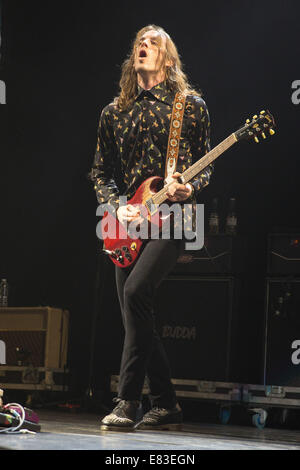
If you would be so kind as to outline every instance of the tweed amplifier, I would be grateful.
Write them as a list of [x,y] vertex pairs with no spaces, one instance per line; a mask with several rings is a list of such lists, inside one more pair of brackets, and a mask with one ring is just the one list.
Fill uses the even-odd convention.
[[7,308],[0,308],[0,321],[1,363],[10,366],[28,366],[62,369],[66,366],[67,358],[69,311],[49,307],[17,308],[9,307]]

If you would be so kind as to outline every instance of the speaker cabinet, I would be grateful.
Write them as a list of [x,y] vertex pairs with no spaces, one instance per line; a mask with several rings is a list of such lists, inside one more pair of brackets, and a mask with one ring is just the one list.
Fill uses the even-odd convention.
[[300,305],[300,278],[268,278],[266,281],[266,300],[265,317],[264,340],[264,365],[263,376],[264,384],[269,385],[300,387],[300,313],[299,309]]
[[156,300],[156,326],[162,340],[171,365],[171,373],[173,378],[215,381],[230,381],[231,371],[232,337],[232,324],[234,304],[234,295],[235,285],[234,278],[230,277],[217,278],[188,276],[172,276],[163,282],[159,288]]
[[[165,279],[158,288],[154,302],[154,309],[156,329],[162,340],[171,366],[172,378],[192,380],[223,381],[231,381],[232,350],[234,346],[235,330],[236,291],[237,281],[234,277],[201,276],[173,275]],[[115,284],[113,263],[109,260],[104,259],[101,272],[101,283],[98,314],[95,330],[96,339],[95,346],[94,376],[96,387],[101,388],[106,376],[119,375],[122,349],[124,338],[124,331]]]
[[184,275],[213,276],[215,275],[226,276],[232,276],[244,271],[244,258],[246,251],[246,240],[240,237],[223,234],[218,234],[214,235],[205,235],[204,244],[202,250],[184,250],[171,274],[175,275],[179,274]]

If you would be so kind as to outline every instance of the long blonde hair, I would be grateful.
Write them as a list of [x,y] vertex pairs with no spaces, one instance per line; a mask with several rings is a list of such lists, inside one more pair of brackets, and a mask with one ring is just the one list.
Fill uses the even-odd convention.
[[[125,111],[130,107],[137,95],[137,75],[134,66],[134,58],[137,45],[138,46],[140,38],[148,31],[153,30],[158,32],[160,36],[166,38],[166,49],[163,64],[165,72],[165,78],[166,84],[169,90],[175,93],[180,92],[187,95],[189,94],[199,96],[201,96],[201,92],[197,91],[191,87],[185,74],[182,69],[182,63],[176,47],[173,41],[163,28],[155,25],[148,25],[137,32],[132,49],[127,59],[123,62],[122,67],[121,78],[119,83],[120,89],[120,94],[116,97],[114,102],[118,107],[120,111]],[[166,67],[166,62],[169,61],[172,65]]]

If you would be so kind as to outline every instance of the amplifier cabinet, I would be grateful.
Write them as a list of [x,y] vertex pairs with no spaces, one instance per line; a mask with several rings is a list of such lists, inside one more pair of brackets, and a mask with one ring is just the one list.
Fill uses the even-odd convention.
[[69,312],[61,309],[47,307],[19,308],[7,307],[9,308],[0,308],[0,338],[3,354],[5,361],[1,360],[8,366],[21,366],[30,364],[35,367],[58,368],[65,368],[67,361],[68,335]]
[[[236,380],[236,376],[231,373],[233,352],[236,341],[236,315],[232,314],[236,312],[238,279],[231,276],[207,276],[169,275],[158,287],[154,301],[154,314],[156,330],[161,339],[171,366],[172,379],[230,382]],[[105,258],[102,272],[101,293],[99,297],[99,312],[95,327],[96,337],[94,367],[95,389],[105,389],[110,387],[109,378],[113,375],[118,375],[120,371],[120,365],[124,335],[124,331],[114,278],[114,266],[109,259]]]
[[265,385],[287,386],[300,387],[300,278],[289,279],[285,278],[267,278],[266,283],[266,289],[264,337],[264,362],[263,379]]
[[300,233],[296,234],[269,234],[268,239],[268,275],[275,275],[279,276],[286,275],[296,275],[300,276]]
[[163,282],[159,288],[156,300],[156,328],[161,338],[170,362],[172,378],[178,379],[190,379],[212,381],[228,381],[230,377],[231,356],[232,352],[232,323],[234,300],[235,280],[231,277],[215,278],[186,276],[170,276]]
[[210,276],[215,274],[222,275],[232,275],[244,270],[244,258],[246,250],[245,247],[245,240],[240,237],[223,234],[218,234],[214,235],[209,235],[205,236],[203,248],[200,250],[184,250],[171,274],[204,275],[208,275]]

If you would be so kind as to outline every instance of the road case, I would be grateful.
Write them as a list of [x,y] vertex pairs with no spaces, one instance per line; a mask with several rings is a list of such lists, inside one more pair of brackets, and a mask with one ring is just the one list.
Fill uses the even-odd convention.
[[0,386],[5,390],[14,390],[37,391],[57,391],[59,392],[68,390],[68,369],[60,369],[29,366],[10,366],[0,365]]
[[242,388],[242,404],[253,414],[252,421],[255,426],[259,428],[264,428],[267,422],[268,414],[272,409],[276,408],[279,410],[278,419],[279,424],[285,424],[289,411],[293,409],[300,409],[300,387],[286,387],[275,385],[264,385],[244,384]]

